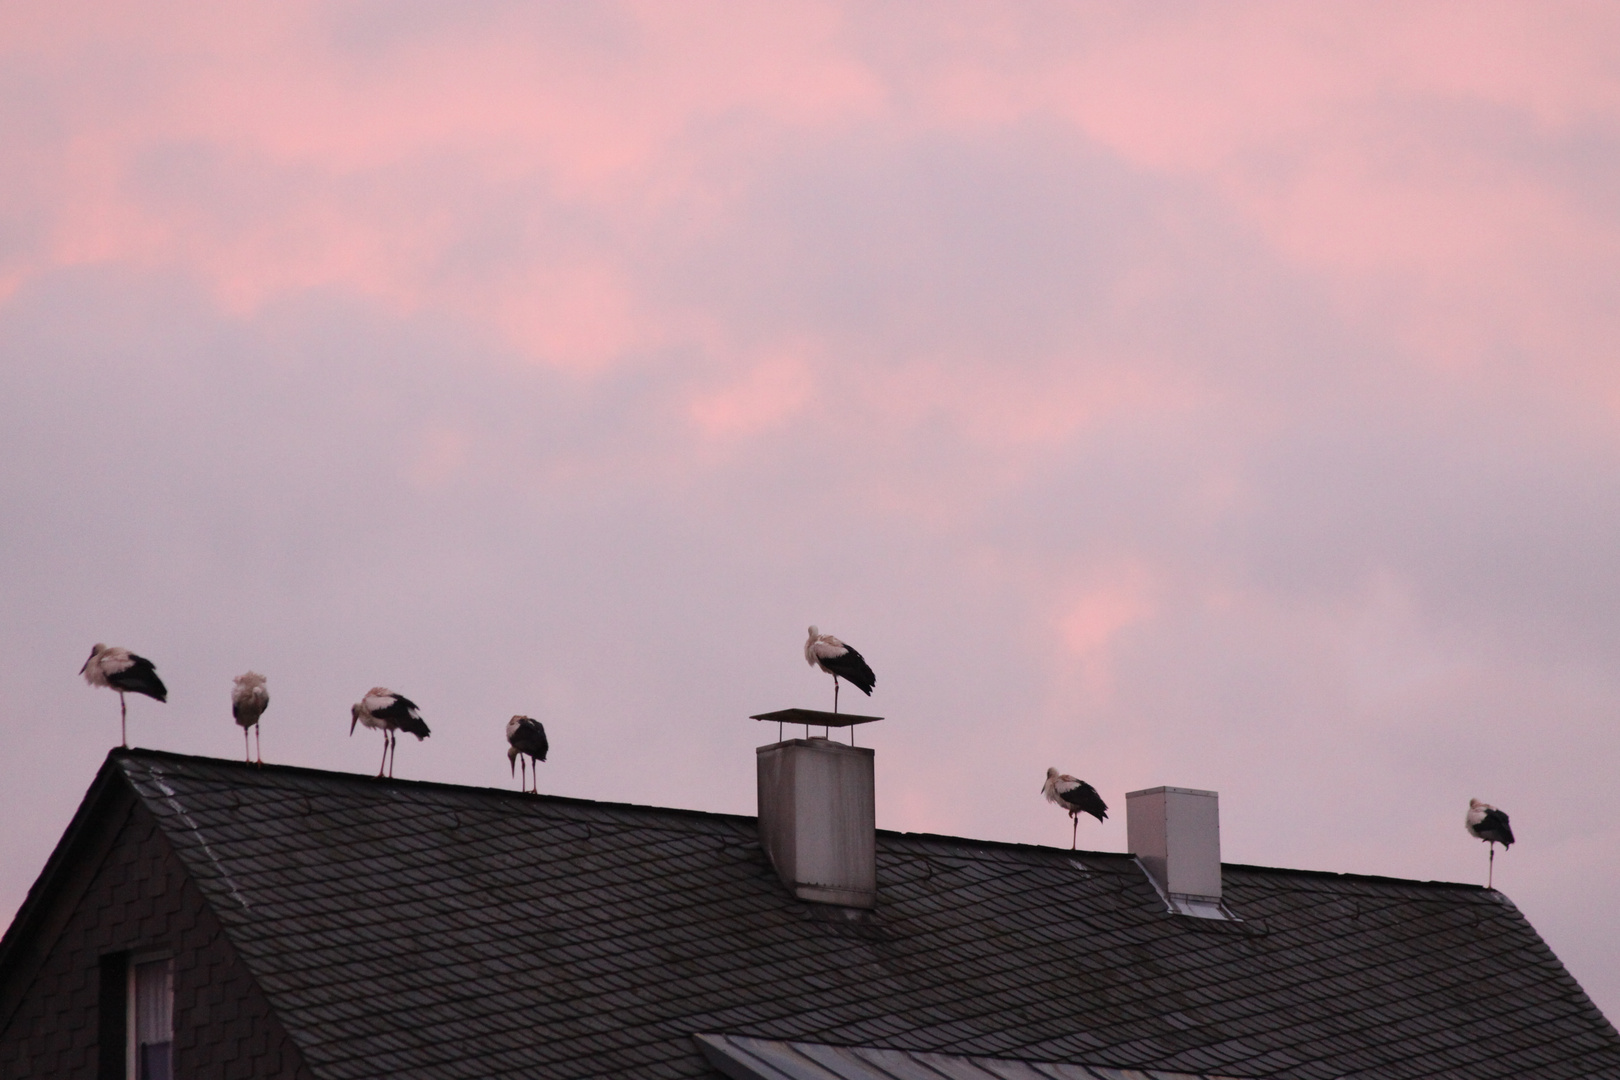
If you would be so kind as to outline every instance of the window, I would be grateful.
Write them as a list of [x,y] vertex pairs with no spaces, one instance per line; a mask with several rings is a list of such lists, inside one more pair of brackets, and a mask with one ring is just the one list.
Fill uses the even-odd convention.
[[129,995],[128,1054],[126,1058],[126,1080],[173,1080],[173,958],[162,958],[131,963],[129,970]]

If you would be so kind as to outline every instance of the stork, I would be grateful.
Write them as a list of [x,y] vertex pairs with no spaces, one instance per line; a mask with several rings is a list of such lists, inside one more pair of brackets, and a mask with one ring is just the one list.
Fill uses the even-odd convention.
[[1073,824],[1071,850],[1077,848],[1078,815],[1083,812],[1091,814],[1101,823],[1107,818],[1107,806],[1093,786],[1068,774],[1060,774],[1055,767],[1048,769],[1046,779],[1042,790],[1047,800],[1067,810]]
[[835,682],[835,714],[838,710],[838,690],[840,677],[850,682],[868,696],[872,693],[876,679],[875,674],[859,652],[833,635],[820,633],[815,625],[811,625],[804,652],[807,663],[833,675]]
[[1493,887],[1494,877],[1494,848],[1496,843],[1501,843],[1506,850],[1515,842],[1508,815],[1497,808],[1477,799],[1470,799],[1469,809],[1465,817],[1465,828],[1469,834],[1490,844],[1490,855],[1488,877],[1488,888]]
[[507,753],[509,764],[514,772],[519,758],[524,755],[530,760],[524,763],[526,771],[523,791],[530,791],[529,776],[533,776],[533,790],[537,793],[537,762],[545,761],[550,746],[543,726],[539,721],[525,715],[514,715],[506,724],[506,738],[509,744]]
[[[248,729],[253,729],[256,743],[261,739],[259,721],[269,702],[265,676],[252,670],[235,677],[231,698],[233,719],[243,729],[245,754],[251,763],[255,756],[248,751]],[[262,742],[260,742],[257,763],[262,765]]]
[[423,720],[415,703],[403,696],[383,687],[373,687],[362,700],[351,707],[351,737],[357,724],[384,731],[383,763],[380,767],[378,777],[382,778],[386,767],[388,777],[392,778],[393,753],[397,742],[397,731],[402,730],[415,735],[420,741],[430,734],[430,730]]
[[119,693],[121,713],[121,743],[127,747],[127,707],[124,694],[131,692],[143,694],[161,702],[166,702],[167,691],[152,662],[123,648],[96,643],[80,673],[90,685],[111,688]]

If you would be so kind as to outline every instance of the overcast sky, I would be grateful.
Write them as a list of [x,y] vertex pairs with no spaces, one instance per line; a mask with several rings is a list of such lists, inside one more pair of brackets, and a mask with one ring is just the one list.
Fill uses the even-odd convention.
[[1503,806],[1520,838],[1495,877],[1611,1017],[1620,1014],[1620,823],[1613,810],[1620,768],[1620,8],[1597,4],[442,4],[379,2],[0,6],[0,756],[0,925],[10,920],[118,733],[117,697],[77,677],[93,642],[122,644],[155,661],[171,700],[130,700],[132,744],[230,758],[242,750],[227,708],[231,677],[251,667],[269,676],[266,760],[370,773],[381,751],[374,732],[349,736],[349,705],[377,684],[418,700],[434,735],[400,743],[398,776],[509,787],[501,727],[514,711],[542,718],[553,741],[540,789],[565,795],[752,814],[757,711],[831,705],[831,681],[801,659],[809,622],[853,642],[879,674],[862,742],[877,746],[879,826],[1060,846],[1070,823],[1037,792],[1049,764],[1091,780],[1115,809],[1106,825],[1081,822],[1081,846],[1125,851],[1124,792],[1163,783],[1219,790],[1228,862],[1485,883],[1486,851],[1461,825],[1470,796]]

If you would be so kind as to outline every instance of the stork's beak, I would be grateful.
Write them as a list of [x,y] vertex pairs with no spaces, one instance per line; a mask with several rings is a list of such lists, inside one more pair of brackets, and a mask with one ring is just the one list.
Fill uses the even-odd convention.
[[351,726],[350,737],[354,733],[358,719],[357,715],[352,714],[351,719]]

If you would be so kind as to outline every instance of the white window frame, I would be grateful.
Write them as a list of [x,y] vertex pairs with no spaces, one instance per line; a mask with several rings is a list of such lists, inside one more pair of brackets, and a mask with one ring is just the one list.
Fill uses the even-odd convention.
[[[140,965],[167,960],[171,962],[171,1018],[173,1014],[173,984],[172,980],[174,953],[168,950],[129,953],[126,966],[125,1053],[125,1080],[138,1080],[139,1056],[137,1010],[136,969]],[[173,1036],[171,1019],[171,1040]]]

